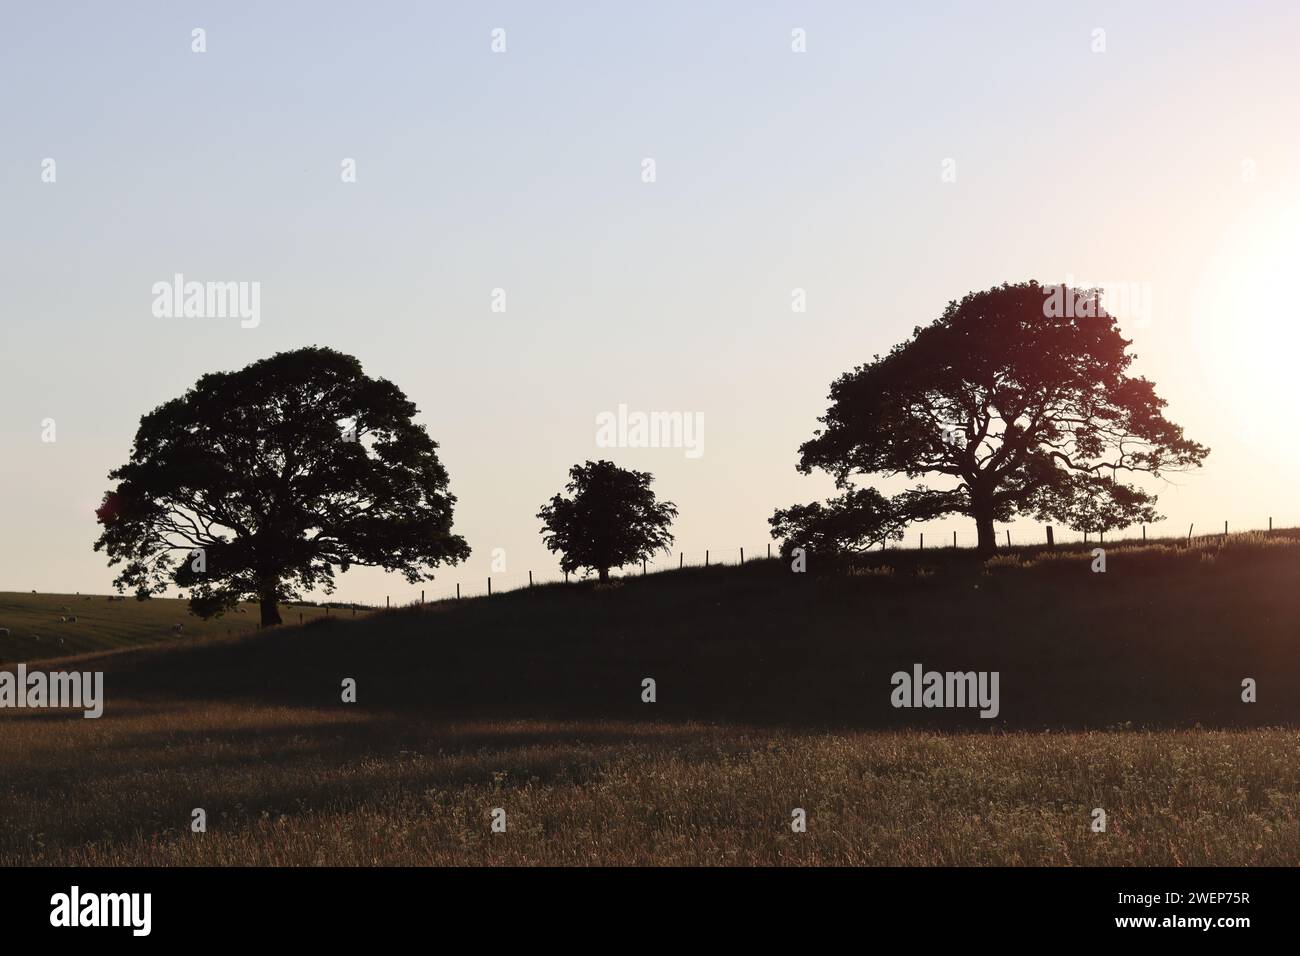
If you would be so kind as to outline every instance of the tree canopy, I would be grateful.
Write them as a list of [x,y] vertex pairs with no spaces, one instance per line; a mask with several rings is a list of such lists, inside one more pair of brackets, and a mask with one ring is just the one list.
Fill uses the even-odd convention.
[[410,583],[431,578],[433,567],[466,559],[471,549],[451,528],[454,502],[435,442],[414,419],[417,409],[395,384],[365,375],[356,358],[325,348],[310,347],[277,354],[238,371],[204,374],[190,390],[143,416],[127,463],[108,475],[116,483],[97,512],[103,531],[94,546],[122,568],[114,584],[144,600],[173,584],[190,590],[190,608],[202,617],[216,616],[247,597],[260,601],[262,624],[280,623],[276,602],[300,597],[304,588],[333,592],[335,571],[368,565],[402,573]]
[[[1128,474],[1162,475],[1199,466],[1210,450],[1190,440],[1162,413],[1166,404],[1149,380],[1127,374],[1133,358],[1114,318],[1103,307],[1101,290],[1039,285],[1032,281],[971,293],[887,354],[840,376],[831,386],[830,406],[813,438],[801,445],[798,469],[805,474],[820,468],[833,476],[842,498],[777,511],[770,521],[774,535],[793,545],[835,553],[858,551],[900,535],[908,524],[958,514],[975,519],[980,552],[995,550],[994,523],[1025,513],[1041,519],[1123,526],[1138,520],[1155,520],[1154,496],[1121,480]],[[919,484],[891,497],[856,485],[863,476],[919,478],[932,475],[942,486]]]
[[573,497],[556,494],[537,514],[543,522],[544,543],[550,551],[561,553],[560,566],[567,573],[582,569],[597,570],[600,581],[608,581],[610,569],[647,559],[657,551],[669,549],[674,539],[668,529],[678,512],[673,502],[659,502],[650,487],[654,477],[649,473],[619,468],[611,462],[602,460],[574,466],[569,470],[570,480],[564,489]]

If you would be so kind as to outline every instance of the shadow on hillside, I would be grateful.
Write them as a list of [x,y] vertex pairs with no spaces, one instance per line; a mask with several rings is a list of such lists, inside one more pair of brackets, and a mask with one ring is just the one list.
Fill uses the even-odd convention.
[[[890,555],[892,573],[825,576],[791,574],[776,562],[627,579],[617,588],[549,587],[479,600],[282,630],[249,639],[107,656],[79,667],[104,667],[109,700],[167,698],[346,708],[370,714],[407,713],[437,718],[710,721],[772,726],[915,727],[974,730],[1140,726],[1250,726],[1300,724],[1300,588],[1296,587],[1300,550],[1275,548],[1217,556],[1112,553],[1107,574],[1092,574],[1086,558],[982,574],[981,566],[928,554]],[[891,675],[919,664],[938,671],[998,671],[1000,713],[982,720],[973,709],[897,709],[891,706]],[[357,681],[357,703],[340,703],[342,681]],[[1240,701],[1245,677],[1258,683],[1258,703]],[[656,702],[642,702],[643,679],[656,681]]]

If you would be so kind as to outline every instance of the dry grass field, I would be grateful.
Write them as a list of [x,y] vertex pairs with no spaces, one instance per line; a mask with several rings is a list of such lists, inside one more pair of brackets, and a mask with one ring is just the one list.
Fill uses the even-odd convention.
[[[0,864],[141,865],[843,864],[947,865],[1300,864],[1300,734],[1292,730],[973,734],[769,731],[695,724],[524,722],[426,722],[309,709],[177,704],[126,707],[101,722],[22,718],[0,740],[0,762],[6,769],[0,805]],[[190,832],[191,810],[207,810],[208,833]],[[1107,810],[1107,833],[1090,832],[1091,810]],[[791,811],[807,811],[807,833],[791,832]],[[491,833],[491,811],[506,810],[506,833]]]
[[[1300,852],[1300,541],[1288,535],[1110,549],[1107,575],[1091,575],[1087,553],[1004,555],[985,568],[945,555],[887,551],[868,572],[794,576],[776,562],[628,579],[610,587],[547,587],[481,600],[44,662],[45,669],[105,670],[107,708],[99,721],[57,712],[0,710],[0,864],[213,865],[557,864],[1298,865]],[[1002,670],[1002,714],[990,722],[967,712],[891,709],[889,673],[911,665]],[[1240,702],[1241,677],[1258,679],[1259,703]],[[640,701],[641,677],[658,680],[657,703]],[[340,702],[341,679],[357,680],[357,703]],[[207,833],[190,832],[191,810],[207,811]],[[807,833],[791,832],[793,809],[807,810]],[[492,809],[506,810],[506,833],[491,832]],[[1095,807],[1108,814],[1106,833],[1089,829]]]

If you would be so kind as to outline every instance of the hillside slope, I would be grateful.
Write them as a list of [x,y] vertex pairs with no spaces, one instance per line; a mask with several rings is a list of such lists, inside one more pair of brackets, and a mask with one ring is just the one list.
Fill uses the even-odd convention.
[[[239,610],[208,622],[189,613],[187,602],[174,599],[157,599],[141,602],[134,599],[112,600],[105,595],[0,592],[0,665],[36,659],[180,641],[248,633],[258,629],[258,607],[253,604],[242,604]],[[286,621],[311,620],[326,613],[320,607],[288,607],[282,612]],[[178,623],[183,629],[179,636],[174,629]]]
[[[285,628],[248,637],[145,649],[81,660],[78,669],[105,669],[110,709],[116,696],[339,707],[342,680],[356,679],[360,711],[417,711],[439,717],[657,719],[864,727],[1004,728],[1143,726],[1243,726],[1300,724],[1300,542],[1289,536],[1243,536],[1181,548],[1168,545],[1112,547],[1105,574],[1092,573],[1090,554],[1075,549],[1044,557],[1005,555],[984,566],[948,552],[888,552],[831,574],[794,574],[777,561],[628,578],[609,586],[550,586],[474,600]],[[988,721],[969,709],[894,709],[890,675],[919,663],[927,669],[1000,672],[1000,714]],[[1258,682],[1258,703],[1241,702],[1242,679]],[[641,702],[643,678],[657,681],[657,702]]]

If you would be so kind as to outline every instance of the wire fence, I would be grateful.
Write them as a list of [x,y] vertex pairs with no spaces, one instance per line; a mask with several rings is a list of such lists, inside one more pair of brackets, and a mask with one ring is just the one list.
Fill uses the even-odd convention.
[[[1055,527],[1021,524],[996,528],[998,548],[1065,546],[1087,544],[1113,544],[1175,539],[1192,540],[1300,527],[1300,521],[1284,523],[1269,517],[1257,527],[1233,526],[1230,521],[1190,522],[1186,528],[1171,521],[1133,527],[1117,534],[1088,534]],[[547,571],[495,571],[477,578],[466,577],[450,584],[429,584],[418,590],[399,595],[396,601],[390,594],[383,604],[333,601],[307,602],[344,614],[492,596],[535,587],[593,580],[594,574],[565,574],[554,569]],[[769,542],[755,546],[671,552],[640,563],[609,571],[612,580],[677,570],[736,565],[777,557],[780,549]],[[908,532],[902,539],[882,543],[881,551],[974,549],[978,544],[978,533],[972,529],[929,528]]]
[[[1193,539],[1220,537],[1230,534],[1267,532],[1300,526],[1300,521],[1280,522],[1269,516],[1257,526],[1235,525],[1229,520],[1190,522],[1186,525],[1167,520],[1153,525],[1137,525],[1118,532],[1096,533],[1079,532],[1057,526],[1019,524],[999,527],[994,532],[998,548],[1113,543],[1134,543],[1146,540]],[[901,541],[887,541],[882,547],[888,549],[972,548],[978,547],[978,531],[962,529],[926,529],[908,532]]]

